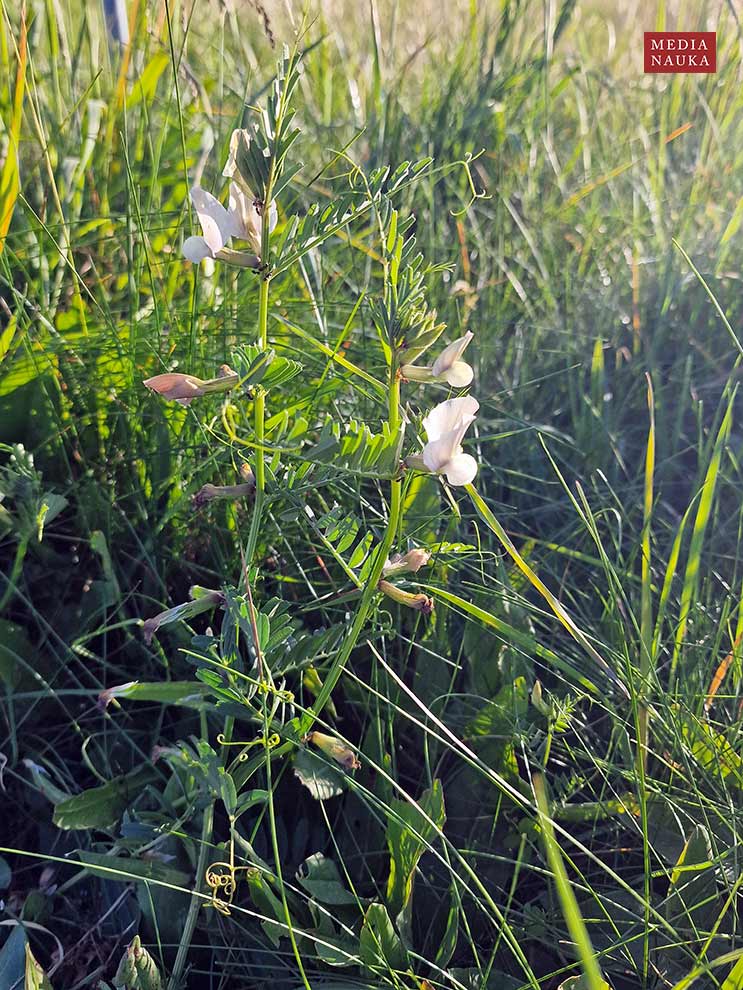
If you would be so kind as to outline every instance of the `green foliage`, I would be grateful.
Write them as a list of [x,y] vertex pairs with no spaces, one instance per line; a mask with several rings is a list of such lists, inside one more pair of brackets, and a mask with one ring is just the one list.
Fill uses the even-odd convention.
[[440,780],[435,780],[431,788],[414,804],[396,800],[390,802],[387,829],[387,843],[390,853],[390,868],[387,889],[387,897],[390,908],[395,916],[409,908],[418,862],[443,827],[446,819],[442,786]]
[[364,964],[374,971],[381,968],[399,972],[407,968],[407,954],[399,936],[395,931],[386,908],[381,904],[371,904],[367,910],[360,936],[360,954]]
[[57,827],[63,829],[75,829],[108,828],[115,825],[140,789],[156,779],[158,774],[150,766],[144,766],[98,787],[89,789],[77,795],[55,802],[54,813],[54,822]]

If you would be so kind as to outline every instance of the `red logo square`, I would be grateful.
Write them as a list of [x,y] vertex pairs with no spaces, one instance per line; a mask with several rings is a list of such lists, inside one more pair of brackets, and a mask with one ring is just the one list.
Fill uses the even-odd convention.
[[715,73],[717,68],[716,63],[716,32],[644,32],[644,73]]

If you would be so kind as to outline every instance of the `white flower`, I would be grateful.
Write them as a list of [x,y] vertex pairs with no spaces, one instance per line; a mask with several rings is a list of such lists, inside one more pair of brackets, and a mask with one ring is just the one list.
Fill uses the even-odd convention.
[[450,386],[457,388],[465,387],[471,383],[473,378],[473,370],[470,365],[460,359],[464,351],[474,336],[473,332],[467,331],[464,336],[452,342],[445,348],[434,362],[432,369],[432,376],[437,379],[445,379]]
[[[250,132],[246,129],[235,129],[231,136],[229,156],[222,173],[224,177],[231,179],[229,206],[237,228],[234,236],[248,240],[257,254],[261,251],[262,208],[237,167],[237,152],[241,140],[247,144],[251,143]],[[277,221],[277,210],[275,201],[271,201],[269,212],[269,229],[272,233]]]
[[235,218],[213,195],[198,186],[194,186],[190,192],[192,203],[197,213],[204,236],[191,236],[184,241],[183,254],[189,261],[197,263],[207,258],[215,258],[221,250],[228,246],[231,238],[235,233]]
[[432,367],[428,367],[412,365],[402,365],[401,372],[403,377],[411,380],[424,382],[435,381],[446,381],[452,388],[463,388],[470,384],[473,378],[473,368],[460,358],[474,336],[469,330],[465,335],[449,344],[436,359]]
[[471,483],[476,475],[478,466],[474,457],[462,451],[461,442],[468,428],[475,420],[480,405],[472,395],[448,400],[436,406],[422,422],[429,440],[421,453],[421,460],[428,471],[439,474],[444,474],[451,485],[465,485]]
[[[250,192],[236,182],[232,182],[230,186],[229,207],[229,214],[232,219],[234,236],[248,241],[252,248],[257,254],[261,254],[262,216]],[[277,208],[273,201],[269,213],[269,232],[274,230],[277,220]]]
[[[230,184],[228,208],[224,207],[213,195],[199,186],[194,186],[190,192],[192,202],[198,216],[203,235],[186,238],[183,245],[183,254],[190,261],[197,263],[205,259],[219,257],[245,267],[255,267],[248,263],[249,259],[227,251],[232,238],[247,241],[252,251],[257,255],[261,255],[262,235],[262,204],[255,197],[238,170],[236,158],[241,137],[248,143],[250,139],[249,131],[235,130],[232,135],[228,160],[223,171],[224,176],[232,180]],[[277,222],[277,205],[272,201],[269,210],[269,231],[273,231]]]

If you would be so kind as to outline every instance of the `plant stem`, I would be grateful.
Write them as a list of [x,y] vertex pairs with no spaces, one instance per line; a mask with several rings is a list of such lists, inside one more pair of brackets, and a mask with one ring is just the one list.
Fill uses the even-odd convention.
[[[200,896],[202,880],[206,869],[208,853],[211,847],[213,823],[214,802],[212,799],[204,809],[203,814],[200,844],[195,874],[194,887],[176,957],[167,990],[178,990],[184,968],[186,963],[202,900]],[[205,740],[208,735],[205,713],[201,715],[201,734]]]
[[[295,959],[305,988],[311,990],[311,986],[307,977],[297,942],[290,913],[282,871],[276,823],[271,758],[267,748],[265,761],[266,771],[266,787],[269,795],[268,806],[270,832],[274,859],[281,899],[289,937]],[[264,695],[264,738],[268,740],[268,719],[265,707],[266,703]]]
[[[349,633],[336,657],[312,706],[301,718],[302,734],[307,734],[327,703],[363,630],[377,592],[377,587],[394,541],[401,517],[402,505],[401,491],[403,482],[399,479],[392,479],[391,484],[389,512],[385,532],[379,545],[373,567],[364,590]],[[394,359],[390,364],[388,410],[388,421],[393,432],[400,428],[400,381]]]
[[[256,485],[254,505],[245,557],[249,567],[255,553],[265,502],[265,464],[263,447],[265,434],[265,394],[260,387],[254,403],[254,427],[256,439],[255,473]],[[259,294],[258,321],[258,345],[262,351],[268,349],[268,311],[270,278],[267,271],[262,278]],[[264,265],[268,264],[270,246],[269,207],[264,205],[264,221],[262,227],[262,239],[261,258]]]
[[548,863],[550,867],[565,921],[576,948],[588,990],[608,990],[608,985],[604,980],[583,918],[563,861],[562,853],[555,837],[543,774],[534,774],[533,781],[534,794],[538,811],[538,818]]

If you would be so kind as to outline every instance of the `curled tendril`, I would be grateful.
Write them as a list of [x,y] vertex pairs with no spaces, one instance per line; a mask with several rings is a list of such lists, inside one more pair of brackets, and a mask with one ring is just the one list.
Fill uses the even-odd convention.
[[262,746],[270,750],[276,747],[281,742],[281,738],[278,733],[274,733],[267,738],[262,735],[251,741],[238,741],[226,739],[223,733],[219,733],[216,738],[217,743],[221,746],[226,746],[241,747],[243,751],[238,755],[237,760],[244,763],[249,757],[248,750],[256,746]]
[[[235,868],[230,863],[222,862],[215,862],[208,867],[205,873],[205,882],[212,891],[212,897],[208,906],[212,907],[225,916],[230,916],[229,906],[232,902],[236,886]],[[222,899],[219,895],[220,891],[224,893],[226,900]]]
[[211,863],[205,872],[205,882],[212,891],[212,897],[206,906],[213,908],[224,916],[230,916],[230,911],[237,885],[238,872],[250,873],[253,867],[235,867],[234,864],[222,861]]
[[456,218],[465,214],[476,200],[492,198],[485,192],[477,192],[470,167],[485,151],[481,151],[474,155],[470,152],[466,153],[463,160],[453,164],[460,165],[464,169],[471,195],[470,199],[460,211],[451,211],[451,215]]

